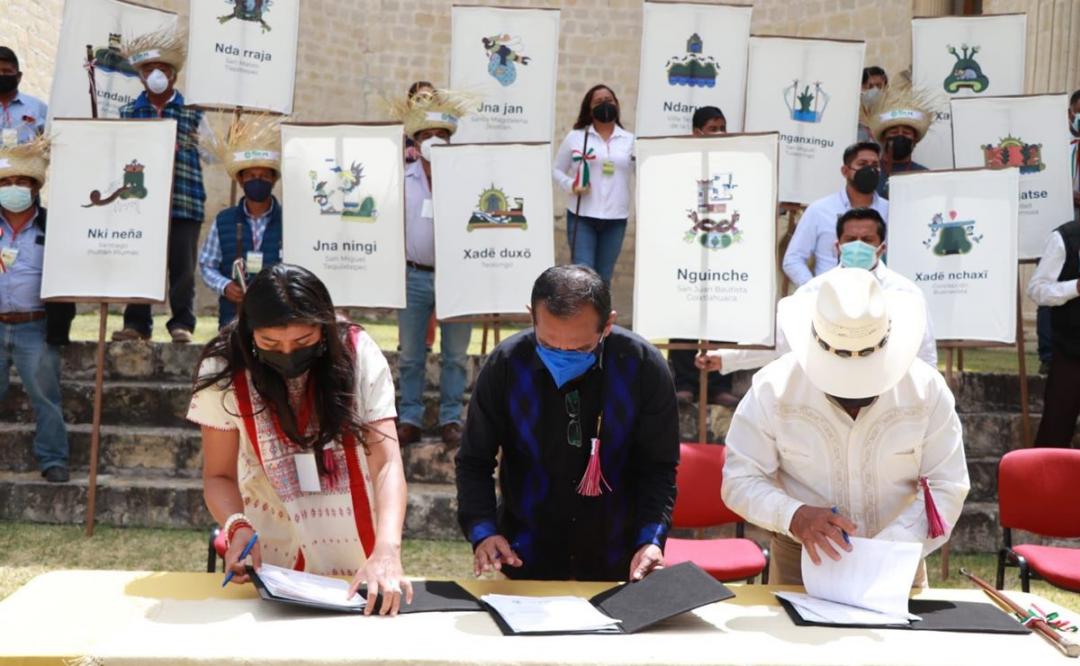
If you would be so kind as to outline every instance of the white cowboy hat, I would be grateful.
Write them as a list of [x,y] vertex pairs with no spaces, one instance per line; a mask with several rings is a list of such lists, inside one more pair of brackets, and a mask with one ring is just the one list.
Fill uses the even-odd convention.
[[864,398],[875,397],[891,389],[902,379],[916,357],[925,332],[925,307],[915,294],[884,290],[871,272],[860,268],[837,268],[827,272],[819,292],[783,298],[778,305],[778,314],[783,332],[800,366],[812,384],[827,394],[842,398]]

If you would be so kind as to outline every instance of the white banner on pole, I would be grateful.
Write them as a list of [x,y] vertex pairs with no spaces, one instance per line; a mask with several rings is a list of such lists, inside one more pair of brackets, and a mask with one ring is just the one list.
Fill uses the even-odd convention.
[[745,126],[747,132],[765,132],[778,131],[780,136],[779,193],[781,201],[808,204],[838,189],[843,183],[841,173],[843,150],[856,140],[857,132],[861,74],[866,43],[817,39],[755,36],[750,38]]
[[462,118],[453,139],[457,143],[492,142],[551,142],[554,130],[554,105],[559,47],[560,10],[499,8],[471,6],[453,6],[451,13],[451,58],[450,87],[455,90],[478,93],[484,100],[477,111]]
[[698,107],[711,105],[720,108],[725,115],[728,132],[742,131],[745,99],[747,55],[752,6],[712,5],[645,1],[643,8],[643,25],[636,126],[636,135],[640,137],[683,135],[692,133],[691,117]]
[[432,153],[432,186],[436,260],[435,287],[436,315],[439,319],[470,315],[525,313],[534,281],[541,272],[554,264],[554,236],[551,170],[551,144],[466,145],[436,147]]
[[984,169],[896,174],[890,180],[890,216],[888,228],[888,258],[890,267],[918,284],[925,295],[937,340],[980,341],[1014,344],[1016,331],[1017,238],[1019,172],[1015,168],[998,170]]
[[137,97],[145,89],[136,72],[119,53],[122,40],[137,35],[173,27],[177,21],[176,14],[118,0],[66,0],[64,9],[49,105],[49,118],[88,118],[92,116],[89,89],[89,80],[85,67],[88,44],[94,54],[98,112],[98,118],[118,118],[120,108]]
[[402,125],[389,123],[366,125],[282,125],[283,175],[283,257],[286,262],[301,265],[315,273],[327,286],[336,307],[405,307],[404,203]]
[[[949,97],[1020,95],[1024,93],[1026,14],[991,16],[917,18],[912,20],[912,80],[915,87],[943,93]],[[953,130],[948,109],[941,109],[922,141],[916,147],[912,159],[930,169],[947,169],[954,167],[952,143]]]
[[633,329],[647,339],[674,337],[728,342],[747,345],[773,345],[774,341],[776,296],[776,230],[778,137],[776,133],[698,138],[658,138],[637,140],[637,215]]
[[292,113],[300,10],[299,0],[191,0],[189,20],[188,68],[199,75],[190,77],[184,90],[189,104],[217,107],[240,107],[286,114]]
[[129,121],[56,119],[48,174],[49,198],[48,233],[53,242],[46,243],[41,294],[43,298],[147,299],[163,303],[165,297],[167,248],[177,125],[175,119]]
[[1048,235],[1059,226],[1073,217],[1070,138],[1063,109],[1067,109],[1069,97],[1065,93],[1014,97],[968,98],[952,100],[953,146],[957,168],[982,167],[997,169],[1017,167],[1020,175],[1019,202],[1019,234],[1018,251],[1020,259],[1039,259]]

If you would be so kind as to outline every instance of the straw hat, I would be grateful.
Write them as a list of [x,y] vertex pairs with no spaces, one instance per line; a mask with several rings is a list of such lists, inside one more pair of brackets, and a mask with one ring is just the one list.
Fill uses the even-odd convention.
[[271,169],[280,175],[281,166],[280,122],[277,117],[266,114],[259,114],[244,117],[234,121],[228,130],[224,140],[214,134],[206,143],[209,151],[214,160],[222,163],[229,176],[234,178],[244,169],[262,167]]
[[45,182],[50,142],[46,137],[40,136],[29,142],[18,144],[6,144],[0,145],[0,179],[15,176],[21,176],[34,178],[40,188]]
[[906,84],[897,84],[886,88],[866,111],[865,122],[876,141],[883,143],[883,135],[889,128],[897,126],[909,126],[916,132],[916,142],[920,141],[928,130],[935,112],[941,105],[935,95],[927,90],[914,88]]
[[125,40],[121,46],[121,53],[134,68],[153,63],[162,63],[171,65],[178,73],[186,61],[186,35],[178,25],[134,37]]
[[916,294],[884,290],[871,272],[860,268],[837,268],[826,273],[819,293],[798,294],[782,299],[777,306],[783,332],[800,366],[812,384],[827,394],[842,398],[873,398],[893,388],[908,371],[918,353],[925,331],[925,308]]
[[390,115],[404,124],[404,130],[407,136],[412,137],[423,130],[439,128],[447,130],[451,135],[456,131],[460,118],[474,110],[481,99],[475,94],[440,89],[433,91],[422,90],[412,96],[389,102]]

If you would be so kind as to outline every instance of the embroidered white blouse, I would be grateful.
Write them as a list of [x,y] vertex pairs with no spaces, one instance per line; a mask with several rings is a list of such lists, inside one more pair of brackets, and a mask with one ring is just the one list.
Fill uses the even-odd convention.
[[[371,525],[375,524],[375,496],[365,453],[359,444],[347,454],[340,440],[333,445],[334,473],[320,477],[321,492],[301,491],[293,456],[301,452],[300,447],[279,433],[258,395],[250,386],[250,377],[246,372],[244,380],[248,382],[262,464],[256,454],[240,411],[234,386],[222,390],[215,386],[200,391],[192,397],[187,417],[190,421],[219,430],[238,431],[240,442],[237,473],[245,514],[252,522],[258,534],[263,561],[283,567],[296,567],[300,563],[305,571],[326,575],[353,575],[367,560],[359,539],[358,522],[351,486],[350,459],[357,464],[367,493]],[[365,423],[394,418],[396,414],[394,389],[388,364],[375,342],[366,332],[360,331],[355,337],[357,362],[355,404]],[[221,366],[221,359],[209,359],[200,367],[200,375],[215,373]],[[303,392],[303,382],[290,382],[290,392],[295,399]],[[309,430],[318,427],[311,422]]]
[[755,374],[751,390],[738,405],[728,432],[722,496],[725,504],[748,521],[769,530],[789,535],[790,521],[799,506],[834,507],[857,524],[859,536],[922,543],[924,556],[946,542],[947,535],[930,540],[925,504],[918,478],[927,477],[939,512],[952,531],[970,486],[960,427],[953,396],[939,372],[918,359],[898,385],[883,394],[853,419],[837,404],[812,385],[790,352]]

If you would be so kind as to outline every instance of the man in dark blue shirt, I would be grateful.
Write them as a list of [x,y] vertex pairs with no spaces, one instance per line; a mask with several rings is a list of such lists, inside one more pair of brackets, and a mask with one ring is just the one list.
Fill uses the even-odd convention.
[[[678,417],[672,378],[663,356],[643,338],[616,326],[609,289],[594,270],[581,266],[560,266],[547,269],[535,282],[531,298],[534,327],[499,344],[481,370],[468,410],[463,441],[456,458],[459,521],[475,552],[475,573],[497,569],[514,579],[638,580],[660,565],[675,498],[675,473],[679,458]],[[498,463],[501,501],[497,507],[493,474]]]

